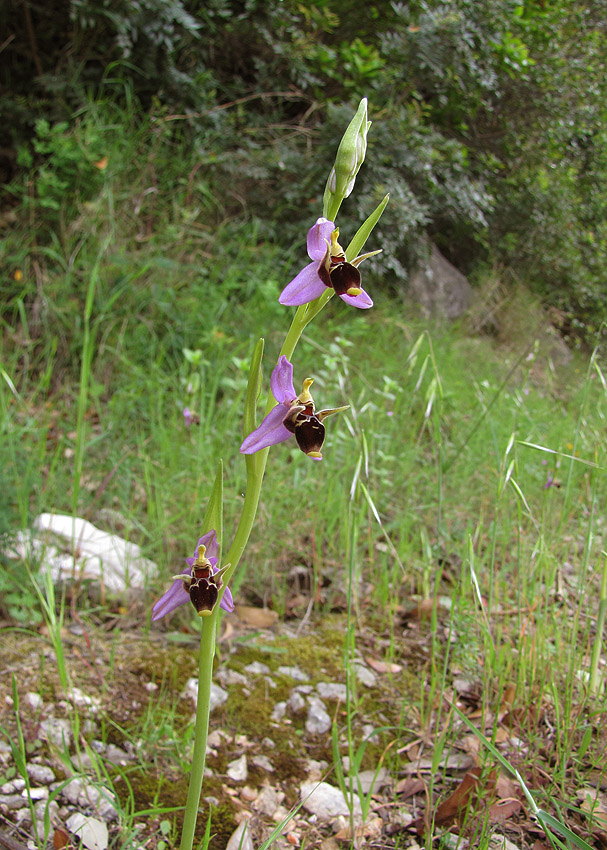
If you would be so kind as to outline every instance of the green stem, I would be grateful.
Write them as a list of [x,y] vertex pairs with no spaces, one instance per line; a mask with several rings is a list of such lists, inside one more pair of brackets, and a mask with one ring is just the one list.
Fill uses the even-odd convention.
[[599,689],[599,663],[601,655],[601,650],[603,642],[603,636],[607,611],[607,554],[603,553],[604,557],[602,578],[596,627],[596,632],[593,647],[590,668],[589,689],[591,696],[597,696]]
[[[220,608],[218,603],[211,616],[202,618],[194,749],[191,773],[180,845],[180,850],[192,850],[204,773],[210,709],[210,699],[217,624]],[[248,541],[256,516],[269,450],[267,448],[245,458],[247,470],[247,486],[243,507],[233,541],[223,562],[230,565],[223,576],[224,589],[237,567]],[[302,305],[297,309],[280,353],[290,359],[304,329],[325,305],[333,294],[331,290],[309,305]],[[276,403],[270,392],[266,408],[266,415]]]
[[211,616],[201,618],[201,637],[199,662],[198,690],[195,727],[195,739],[191,773],[180,845],[180,850],[192,850],[204,774],[210,710],[210,700],[216,629],[219,607],[218,605]]

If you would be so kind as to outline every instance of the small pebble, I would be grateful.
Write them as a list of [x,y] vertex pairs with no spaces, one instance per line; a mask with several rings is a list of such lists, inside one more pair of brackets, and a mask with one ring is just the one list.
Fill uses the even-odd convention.
[[234,760],[228,764],[227,771],[228,776],[234,781],[245,781],[248,775],[248,769],[246,756],[243,754],[242,756]]
[[315,697],[310,697],[309,700],[308,714],[305,725],[306,731],[312,735],[322,735],[329,731],[331,727],[331,719],[326,710],[324,705],[321,700]]

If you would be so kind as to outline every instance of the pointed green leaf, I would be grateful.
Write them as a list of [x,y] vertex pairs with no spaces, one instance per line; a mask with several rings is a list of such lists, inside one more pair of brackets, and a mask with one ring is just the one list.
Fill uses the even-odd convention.
[[389,194],[387,194],[378,206],[361,226],[353,238],[346,250],[346,259],[350,262],[358,256],[368,238],[384,211],[389,201]]
[[243,414],[243,436],[246,437],[256,428],[256,407],[261,387],[262,373],[261,366],[264,347],[264,339],[260,338],[255,347],[251,360]]

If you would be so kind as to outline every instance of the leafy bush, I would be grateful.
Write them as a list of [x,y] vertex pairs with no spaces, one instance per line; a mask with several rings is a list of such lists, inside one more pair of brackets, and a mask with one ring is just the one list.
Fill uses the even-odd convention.
[[136,157],[150,179],[145,204],[155,210],[145,225],[148,239],[168,193],[177,193],[183,204],[212,227],[237,217],[257,220],[259,237],[292,246],[319,214],[323,180],[333,156],[343,122],[361,95],[368,95],[375,124],[356,208],[344,207],[343,227],[354,228],[387,190],[393,195],[376,237],[388,248],[373,266],[389,283],[405,279],[427,232],[465,273],[490,259],[520,265],[545,300],[572,314],[578,333],[590,335],[604,314],[602,276],[607,207],[600,191],[607,175],[604,130],[605,77],[603,73],[605,0],[592,5],[544,0],[414,0],[389,4],[346,0],[321,0],[307,7],[294,0],[156,0],[148,2],[73,0],[54,18],[46,6],[27,3],[10,8],[9,25],[16,37],[6,45],[0,103],[9,119],[3,126],[5,151],[19,145],[18,167],[27,169],[27,189],[16,190],[23,203],[39,205],[38,223],[48,231],[78,214],[78,205],[93,200],[102,182],[94,166],[115,143],[82,117],[97,103],[112,102],[119,134],[145,129]]

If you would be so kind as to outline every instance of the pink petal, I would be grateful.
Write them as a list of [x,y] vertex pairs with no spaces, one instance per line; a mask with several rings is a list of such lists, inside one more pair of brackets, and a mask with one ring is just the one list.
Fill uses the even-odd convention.
[[228,587],[226,587],[219,606],[229,613],[234,612],[234,605],[232,593]]
[[330,242],[331,235],[335,228],[335,223],[324,218],[319,218],[314,226],[308,231],[307,238],[307,251],[311,259],[319,261],[323,259],[327,251],[327,242]]
[[240,452],[246,454],[251,454],[255,452],[288,439],[292,434],[284,427],[283,422],[287,411],[285,405],[279,403],[270,412],[261,423],[259,427],[246,437],[240,448]]
[[186,562],[191,566],[198,554],[198,549],[203,544],[206,548],[205,556],[210,559],[212,564],[214,558],[216,560],[218,553],[218,544],[216,531],[213,529],[202,536],[197,542],[193,558],[186,559]]
[[277,402],[289,405],[291,401],[297,397],[293,382],[293,367],[285,355],[281,355],[276,366],[273,371],[271,377],[271,390]]
[[[155,621],[169,614],[177,608],[189,601],[189,593],[184,589],[182,580],[175,580],[168,591],[156,602],[153,608],[153,615],[152,619]],[[184,571],[184,576],[190,575],[192,570],[188,569]]]
[[315,261],[304,268],[284,289],[279,298],[279,303],[284,305],[297,306],[307,303],[313,300],[323,293],[326,288],[318,274],[318,261]]
[[373,301],[364,289],[360,294],[355,296],[351,296],[344,294],[339,296],[344,302],[352,306],[362,309],[368,309],[373,306]]

